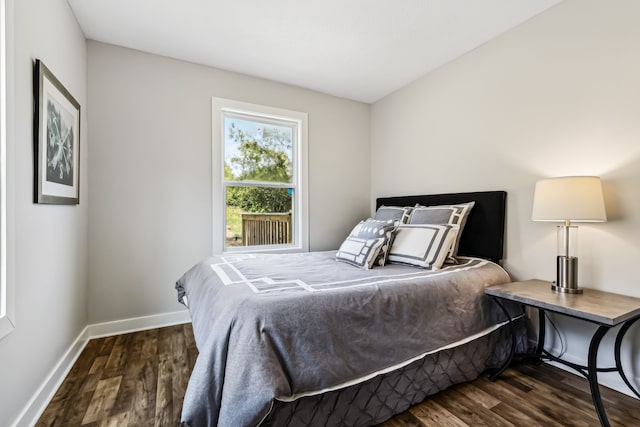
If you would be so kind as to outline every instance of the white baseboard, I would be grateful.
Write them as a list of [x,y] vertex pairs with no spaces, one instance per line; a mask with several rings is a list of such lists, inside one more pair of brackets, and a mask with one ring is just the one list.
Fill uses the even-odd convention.
[[87,326],[88,334],[90,339],[133,332],[185,323],[191,322],[189,312],[186,310],[174,312],[140,317],[100,323]]
[[191,322],[188,310],[181,311],[127,319],[109,322],[87,325],[74,341],[20,414],[11,427],[29,427],[34,426],[59,388],[90,339],[168,326]]
[[87,327],[85,327],[72,344],[51,372],[25,407],[14,423],[12,427],[29,427],[35,424],[71,369],[73,365],[88,342]]

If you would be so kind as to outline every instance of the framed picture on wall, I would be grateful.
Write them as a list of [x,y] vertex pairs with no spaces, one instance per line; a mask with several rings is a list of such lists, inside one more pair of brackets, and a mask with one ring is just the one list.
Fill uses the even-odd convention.
[[39,58],[35,63],[34,72],[34,93],[35,103],[34,126],[34,202],[42,204],[79,204],[80,140],[80,105],[76,100]]

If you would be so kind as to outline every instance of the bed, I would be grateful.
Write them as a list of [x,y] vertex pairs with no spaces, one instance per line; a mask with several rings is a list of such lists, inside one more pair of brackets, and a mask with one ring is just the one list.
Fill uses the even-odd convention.
[[[498,191],[384,198],[377,199],[377,206],[430,206],[472,202],[472,207],[458,241],[457,263],[430,270],[402,264],[389,264],[368,269],[335,260],[341,250],[298,254],[229,254],[207,258],[187,271],[176,283],[179,301],[188,305],[199,354],[184,398],[182,420],[186,426],[365,426],[378,424],[450,385],[474,379],[489,368],[499,365],[508,353],[512,342],[504,313],[484,295],[484,287],[509,282],[509,275],[497,264],[502,258],[506,193]],[[526,338],[520,331],[517,343],[524,345]]]

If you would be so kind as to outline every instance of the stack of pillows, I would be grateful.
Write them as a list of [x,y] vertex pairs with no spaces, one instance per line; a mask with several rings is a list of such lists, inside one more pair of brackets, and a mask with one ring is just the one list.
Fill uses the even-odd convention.
[[391,263],[402,263],[437,271],[446,263],[455,263],[462,231],[474,202],[449,205],[404,207],[382,206],[376,212],[375,217],[364,220],[357,224],[342,244],[336,254],[336,259],[366,269]]

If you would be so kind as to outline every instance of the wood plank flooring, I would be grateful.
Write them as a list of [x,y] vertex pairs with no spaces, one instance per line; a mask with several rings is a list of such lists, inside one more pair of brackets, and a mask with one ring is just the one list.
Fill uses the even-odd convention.
[[[197,355],[191,324],[186,324],[91,340],[86,347],[37,423],[36,426],[89,426],[94,427],[119,426],[180,426],[180,412],[188,380]],[[493,383],[483,376],[473,382],[458,385],[435,395],[384,423],[381,427],[411,427],[438,426],[452,427],[485,426],[491,427],[510,426],[599,426],[586,380],[545,364],[539,366],[521,365],[508,369],[499,380]],[[640,401],[601,386],[602,397],[612,426],[640,426]]]

